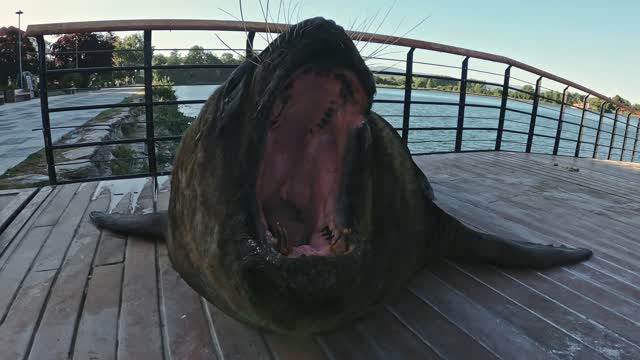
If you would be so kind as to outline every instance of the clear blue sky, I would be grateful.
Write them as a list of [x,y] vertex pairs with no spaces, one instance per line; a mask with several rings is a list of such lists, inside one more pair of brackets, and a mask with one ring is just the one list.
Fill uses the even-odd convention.
[[[406,36],[504,55],[567,78],[610,96],[618,94],[636,103],[640,103],[640,49],[638,45],[640,38],[640,0],[621,0],[611,3],[603,1],[543,0],[534,1],[516,0],[507,1],[491,0],[398,0],[387,19],[377,32],[389,34],[400,24],[398,33],[402,34],[425,17],[430,18]],[[23,26],[38,23],[116,19],[161,18],[231,19],[221,8],[238,15],[238,2],[230,0],[135,0],[111,0],[97,3],[88,1],[66,0],[29,0],[5,3],[0,14],[0,26],[17,25],[17,16],[13,13],[19,8],[24,11]],[[392,2],[388,0],[307,0],[300,3],[300,17],[323,16],[331,18],[346,27],[357,19],[360,23],[365,17],[371,17],[380,9],[379,19]],[[155,47],[187,47],[191,45],[216,46],[216,40],[211,34],[175,32],[159,34],[153,38]],[[457,65],[461,59],[424,52],[416,55],[419,60]],[[257,0],[243,0],[246,20],[263,20]],[[476,62],[471,67],[500,71],[504,67]],[[226,36],[237,45],[242,44],[239,37]],[[279,2],[272,2],[270,6],[275,13]],[[368,30],[376,30],[380,20]],[[547,87],[559,88],[546,82]],[[402,57],[402,53],[388,55]]]

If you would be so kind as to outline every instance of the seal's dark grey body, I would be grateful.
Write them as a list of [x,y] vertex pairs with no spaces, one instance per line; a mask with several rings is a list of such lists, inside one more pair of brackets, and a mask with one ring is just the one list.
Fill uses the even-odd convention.
[[336,64],[354,70],[370,102],[374,90],[372,76],[343,30],[330,21],[316,17],[296,25],[274,42],[255,64],[247,61],[210,97],[197,119],[185,134],[176,158],[171,183],[171,198],[168,214],[133,216],[93,214],[94,222],[101,226],[124,232],[159,236],[164,233],[173,266],[191,287],[228,314],[249,324],[274,331],[295,334],[327,331],[362,314],[391,294],[434,257],[451,257],[500,265],[541,268],[578,262],[591,257],[591,251],[511,241],[471,230],[436,206],[432,189],[425,175],[415,164],[396,131],[381,117],[369,110],[364,114],[362,126],[352,131],[348,158],[344,166],[349,169],[344,185],[347,219],[354,232],[348,236],[354,250],[337,256],[287,258],[265,242],[264,231],[260,230],[256,200],[256,180],[265,139],[264,114],[282,77],[317,54],[317,47],[336,56]]

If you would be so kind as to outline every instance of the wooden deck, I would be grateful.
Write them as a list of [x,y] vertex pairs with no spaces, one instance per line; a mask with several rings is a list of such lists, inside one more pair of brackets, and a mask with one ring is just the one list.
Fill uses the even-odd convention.
[[[640,359],[640,165],[614,162],[507,153],[472,153],[424,156],[416,158],[434,186],[438,203],[466,222],[485,231],[530,241],[562,243],[594,249],[594,259],[581,264],[546,271],[514,270],[441,261],[423,270],[393,301],[358,322],[327,336],[295,339],[259,332],[230,318],[195,294],[172,269],[164,245],[146,241],[134,241],[96,228],[87,221],[88,212],[114,207],[113,212],[127,212],[131,201],[137,201],[136,212],[142,212],[153,204],[149,185],[137,194],[110,194],[107,187],[94,183],[0,193],[0,359],[289,359],[546,359],[555,358],[596,359]],[[158,207],[167,207],[168,192],[160,191]]]

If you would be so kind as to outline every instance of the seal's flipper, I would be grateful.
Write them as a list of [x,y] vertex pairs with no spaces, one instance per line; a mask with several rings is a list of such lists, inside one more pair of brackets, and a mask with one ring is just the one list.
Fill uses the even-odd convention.
[[100,228],[104,228],[129,235],[140,236],[162,240],[166,239],[166,235],[168,220],[167,212],[163,212],[141,215],[109,214],[102,212],[90,212],[90,218],[93,223]]
[[465,261],[487,263],[500,266],[521,267],[528,267],[540,269],[577,263],[589,259],[592,255],[592,250],[562,246],[546,245],[514,240],[508,240],[497,236],[476,231],[465,225],[441,209],[437,207],[439,230],[439,239],[442,243],[440,251],[445,257],[456,258]]

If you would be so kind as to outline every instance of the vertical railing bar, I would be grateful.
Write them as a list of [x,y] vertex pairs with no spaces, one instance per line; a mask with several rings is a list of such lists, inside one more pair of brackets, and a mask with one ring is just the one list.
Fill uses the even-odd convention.
[[42,126],[45,148],[45,153],[47,164],[47,169],[50,185],[57,185],[57,178],[55,166],[55,161],[53,153],[52,144],[50,121],[48,103],[48,87],[46,60],[46,45],[44,40],[44,36],[41,35],[36,37],[37,41],[38,51],[39,70],[40,98]]
[[541,84],[543,77],[542,76],[537,79],[532,109],[529,132],[526,147],[526,153],[530,153],[531,151],[535,128],[539,99]]
[[604,102],[601,105],[598,125],[593,153],[593,154],[592,158],[596,159],[598,150],[599,142],[601,135],[602,126],[604,117],[604,113],[605,105],[608,103]]
[[627,117],[627,121],[624,134],[623,143],[620,157],[620,161],[623,161],[624,155],[625,149],[626,151],[628,133],[629,133],[630,124],[631,116],[632,113],[630,111]]
[[403,116],[402,137],[403,143],[407,145],[409,136],[408,132],[410,121],[412,91],[413,79],[412,81],[413,66],[413,55],[416,48],[412,48],[407,52],[406,63],[405,83],[404,104]]
[[590,94],[588,94],[584,97],[581,118],[581,122],[577,139],[574,157],[578,158],[580,154],[581,146],[582,140],[583,142],[584,129],[586,125],[586,116],[588,101]]
[[151,30],[144,30],[144,76],[145,98],[145,103],[146,137],[147,150],[148,154],[149,170],[150,175],[154,178],[154,188],[157,175],[155,149],[155,139],[153,107],[152,64],[152,58],[153,52],[152,45]]
[[500,151],[503,134],[506,113],[506,109],[508,100],[509,91],[510,73],[512,67],[510,64],[506,69],[504,75],[502,94],[501,106],[500,110],[498,126],[497,134],[496,138],[495,151]]
[[611,160],[614,144],[616,134],[616,130],[618,121],[618,117],[620,108],[617,108],[615,112],[613,127],[611,135],[611,139],[609,149],[608,156],[607,160]]
[[563,126],[563,119],[564,113],[567,94],[567,92],[569,88],[569,86],[567,86],[563,91],[562,95],[562,99],[558,121],[556,135],[554,143],[553,154],[553,155],[557,155],[558,153],[560,140]]
[[639,116],[636,129],[636,133],[632,155],[631,162],[634,162],[636,158],[637,154],[638,144],[640,136],[640,118]]
[[466,90],[467,84],[468,64],[469,58],[468,56],[462,61],[462,66],[460,84],[460,95],[459,99],[458,120],[456,131],[455,152],[461,152],[463,134],[464,124],[464,120],[466,100]]
[[246,48],[245,54],[247,59],[251,58],[255,54],[253,50],[253,45],[256,32],[252,31],[251,31],[247,33]]

